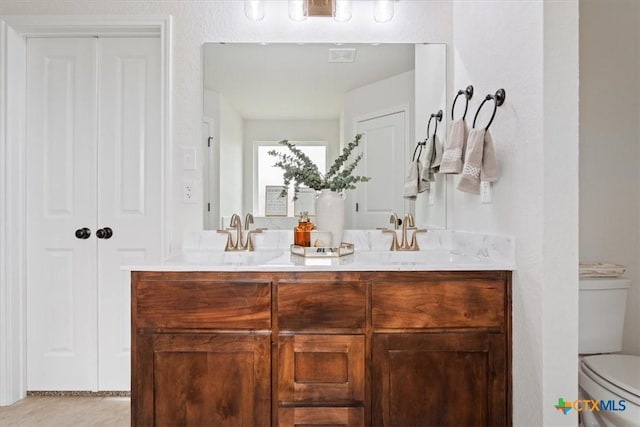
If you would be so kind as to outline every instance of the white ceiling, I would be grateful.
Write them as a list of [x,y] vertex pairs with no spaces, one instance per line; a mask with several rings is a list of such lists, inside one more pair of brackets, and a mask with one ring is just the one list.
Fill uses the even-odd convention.
[[[244,119],[336,119],[340,117],[344,92],[414,69],[414,44],[345,44],[341,45],[316,43],[306,44],[270,44],[266,45],[237,43],[209,43],[204,45],[204,87],[221,93],[238,111]],[[351,63],[328,63],[329,49],[356,48],[355,62]]]

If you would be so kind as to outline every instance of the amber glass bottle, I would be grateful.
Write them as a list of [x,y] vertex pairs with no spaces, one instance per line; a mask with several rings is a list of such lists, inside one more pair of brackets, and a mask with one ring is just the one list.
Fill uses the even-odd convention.
[[311,247],[311,231],[314,227],[313,223],[309,219],[308,212],[300,212],[300,219],[298,225],[294,229],[294,244],[300,246],[307,247]]

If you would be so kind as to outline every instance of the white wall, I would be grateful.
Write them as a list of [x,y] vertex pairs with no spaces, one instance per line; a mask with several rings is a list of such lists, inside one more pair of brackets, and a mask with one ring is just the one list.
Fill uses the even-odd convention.
[[343,117],[344,134],[347,142],[352,140],[355,135],[354,124],[354,119],[360,116],[387,110],[390,108],[405,105],[409,106],[410,128],[407,133],[407,140],[413,141],[413,118],[415,83],[415,72],[412,70],[407,72],[355,89],[345,93]]
[[[353,17],[348,23],[341,23],[326,18],[311,18],[301,22],[291,21],[288,17],[287,1],[281,0],[268,0],[266,7],[266,17],[261,21],[256,22],[246,19],[243,10],[243,2],[239,0],[205,0],[201,1],[159,0],[154,1],[144,0],[105,0],[98,2],[81,0],[57,1],[29,0],[1,0],[0,5],[0,14],[113,15],[173,15],[173,152],[169,155],[178,163],[181,159],[180,147],[189,144],[200,148],[203,97],[202,76],[203,69],[202,43],[219,41],[236,42],[368,42],[372,41],[386,42],[418,43],[427,41],[448,43],[451,39],[451,2],[438,0],[429,2],[408,0],[397,5],[394,21],[384,24],[375,23],[372,18],[372,6],[370,1],[353,1]],[[184,231],[201,230],[202,218],[202,206],[198,204],[187,204],[177,203],[169,216],[172,220],[171,246],[173,251],[179,250]],[[174,200],[181,200],[181,179],[172,179],[170,183]]]
[[243,189],[244,207],[247,212],[253,211],[253,195],[257,194],[253,187],[253,173],[255,169],[253,163],[254,141],[271,141],[276,142],[286,139],[292,141],[325,141],[329,143],[327,153],[328,163],[337,157],[339,150],[340,124],[339,119],[333,120],[244,120],[244,184]]
[[[546,90],[547,81],[553,82],[553,72],[541,69],[546,55],[544,46],[559,45],[568,49],[563,59],[566,70],[557,70],[559,77],[571,72],[576,79],[575,52],[564,44],[575,41],[577,18],[574,1],[552,6],[569,9],[557,29],[564,31],[564,38],[546,31],[546,7],[539,1],[496,1],[468,2],[405,0],[397,2],[395,19],[387,24],[376,24],[371,18],[371,2],[355,1],[353,19],[346,24],[320,18],[297,22],[288,20],[286,1],[267,1],[267,15],[262,22],[250,22],[243,16],[243,2],[234,0],[204,1],[129,1],[105,0],[98,2],[71,0],[62,2],[26,0],[3,0],[0,4],[0,14],[126,15],[131,14],[173,15],[173,151],[170,155],[176,166],[181,159],[179,147],[185,144],[200,145],[203,97],[202,80],[202,41],[248,42],[252,41],[393,42],[455,42],[455,78],[455,89],[473,83],[480,95],[503,86],[507,91],[507,103],[501,109],[492,130],[502,168],[502,178],[494,194],[494,205],[481,206],[476,199],[457,195],[449,207],[449,226],[455,228],[513,234],[518,238],[518,269],[514,274],[513,331],[514,425],[576,424],[574,415],[563,416],[553,409],[554,398],[575,396],[577,381],[575,373],[577,276],[564,280],[577,261],[577,200],[572,196],[579,191],[572,175],[577,167],[576,139],[571,132],[578,119],[573,115],[572,94],[574,79],[568,79],[566,87],[558,92],[558,99],[568,102],[567,114],[558,116],[565,126],[568,137],[559,129],[548,128],[543,121],[543,110],[554,98]],[[171,215],[173,248],[178,248],[184,231],[201,229],[202,206],[177,203]],[[548,264],[552,254],[543,242],[563,224],[567,229],[552,246],[564,250],[552,269]],[[565,136],[566,155],[553,160],[549,144],[559,142],[554,134]],[[170,191],[180,201],[180,179],[173,179]],[[568,182],[555,180],[560,169],[567,172]],[[569,195],[557,206],[553,204],[557,195]]]
[[243,203],[243,196],[242,192],[244,175],[242,167],[244,142],[244,138],[243,119],[235,108],[229,102],[224,96],[220,96],[220,156],[219,169],[220,191],[220,212],[221,218],[237,212],[240,216],[245,210]]
[[[435,127],[435,119],[431,124],[431,128],[427,129],[431,113],[436,113],[439,109],[443,110],[443,117],[437,128],[437,135],[441,143],[445,141],[450,114],[447,110],[448,94],[454,96],[447,84],[447,77],[448,73],[446,49],[442,49],[437,45],[417,45],[415,52],[415,110],[414,139],[410,141],[407,161],[409,161],[418,141],[423,141],[430,136],[426,132],[433,134]],[[437,174],[435,184],[431,183],[429,191],[417,195],[416,200],[411,202],[414,206],[415,220],[418,227],[431,227],[446,228],[446,176]]]
[[[220,218],[230,216],[234,213],[242,214],[244,210],[242,192],[244,175],[242,166],[243,158],[243,119],[234,107],[226,98],[215,91],[204,89],[203,115],[214,120],[214,143],[211,149],[215,150],[216,154],[213,158],[221,159],[218,164],[211,167],[210,173],[215,174],[216,178],[211,181],[212,185],[217,184],[219,196],[219,204],[217,211]],[[200,178],[196,187],[196,191],[203,192]],[[199,176],[203,175],[202,170],[198,170]],[[214,228],[220,225],[215,223]],[[204,203],[209,199],[205,197]],[[212,203],[218,203],[216,199]],[[214,194],[217,189],[213,189]]]
[[595,0],[580,0],[580,259],[586,261],[604,261],[627,265],[626,277],[631,278],[632,284],[627,301],[623,351],[640,355],[640,253],[640,129],[638,125],[640,114],[640,3],[634,0],[610,2]]
[[473,84],[476,91],[470,105],[471,121],[483,96],[504,87],[507,101],[498,111],[491,129],[500,168],[500,179],[493,187],[493,204],[481,204],[479,197],[454,190],[459,178],[449,177],[448,228],[514,235],[517,240],[517,268],[513,276],[513,351],[514,425],[576,425],[576,414],[563,415],[553,407],[558,398],[577,399],[577,225],[578,205],[577,166],[577,2],[487,1],[479,2],[454,2],[454,90]]

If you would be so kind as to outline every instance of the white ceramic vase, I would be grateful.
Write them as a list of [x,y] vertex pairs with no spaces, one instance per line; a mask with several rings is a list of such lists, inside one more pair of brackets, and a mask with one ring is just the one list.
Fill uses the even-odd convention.
[[315,200],[316,225],[316,229],[322,231],[327,231],[331,232],[332,238],[331,246],[336,247],[340,246],[342,242],[342,238],[345,220],[345,198],[343,193],[339,193],[326,189],[322,189]]

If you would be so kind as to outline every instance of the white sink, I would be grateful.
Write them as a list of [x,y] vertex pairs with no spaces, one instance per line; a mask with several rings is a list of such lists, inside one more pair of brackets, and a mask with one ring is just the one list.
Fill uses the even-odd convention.
[[481,259],[458,254],[443,250],[427,250],[423,251],[379,251],[357,252],[358,261],[369,264],[376,265],[427,265],[431,266],[436,265],[477,264],[482,264]]
[[276,250],[267,250],[263,251],[240,251],[236,252],[230,251],[187,251],[167,261],[170,264],[174,263],[178,264],[181,263],[194,264],[206,266],[252,266],[264,264],[276,258],[282,254],[282,251]]

